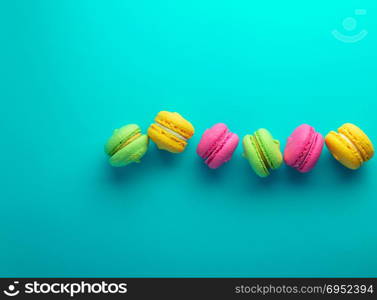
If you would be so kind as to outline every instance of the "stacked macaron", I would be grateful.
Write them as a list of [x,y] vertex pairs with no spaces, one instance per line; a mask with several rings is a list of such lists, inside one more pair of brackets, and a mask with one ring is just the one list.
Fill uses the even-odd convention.
[[282,163],[282,155],[280,151],[280,142],[274,139],[271,134],[267,129],[261,128],[256,131],[251,135],[246,135],[243,139],[243,144],[244,152],[243,156],[248,160],[252,168],[258,176],[262,177],[266,177],[270,174],[270,170],[274,170],[279,168]]
[[[280,168],[283,162],[302,173],[306,173],[312,170],[318,162],[325,143],[333,157],[346,167],[354,170],[360,168],[364,163],[372,158],[374,154],[373,144],[365,133],[354,124],[347,123],[338,128],[337,132],[333,131],[329,132],[325,138],[311,126],[307,124],[303,124],[297,127],[288,138],[283,154],[280,149],[280,142],[274,138],[268,130],[263,128],[257,130],[252,134],[245,135],[242,141],[244,158],[248,161],[251,167],[258,176],[263,177],[269,176],[272,170]],[[115,130],[105,146],[105,151],[109,157],[109,163],[113,166],[118,167],[125,166],[133,162],[139,162],[147,151],[150,138],[159,149],[174,153],[182,153],[186,148],[189,140],[194,134],[194,126],[177,112],[160,111],[156,116],[153,123],[148,129],[148,134],[142,134],[140,127],[135,124],[129,124]],[[238,135],[230,131],[225,123],[217,123],[203,133],[196,151],[210,169],[217,169],[231,159],[239,143]]]
[[193,136],[194,132],[194,128],[190,122],[183,118],[180,114],[175,112],[162,111],[157,114],[155,118],[155,122],[149,127],[148,131],[148,135],[156,144],[159,149],[168,151],[172,153],[180,153],[184,151],[187,145],[187,141]]
[[114,131],[105,146],[105,151],[109,158],[109,162],[112,166],[117,167],[125,166],[133,162],[140,162],[141,159],[147,151],[150,139],[156,144],[159,149],[168,151],[172,153],[180,153],[184,151],[188,143],[188,140],[194,135],[194,128],[190,122],[183,118],[180,114],[175,112],[161,111],[156,116],[153,124],[148,128],[148,135],[142,134],[139,126],[135,124],[126,125]]
[[300,172],[304,173],[308,172],[313,169],[317,162],[321,154],[324,144],[324,140],[321,134],[315,131],[314,127],[307,124],[303,124],[296,128],[288,139],[286,147],[284,153],[284,160],[288,166],[294,168]]
[[336,160],[337,160],[346,167],[350,169],[357,169],[361,167],[363,163],[369,160],[373,157],[374,153],[374,149],[372,143],[368,137],[360,128],[355,125],[350,123],[347,123],[338,128],[338,132],[332,131],[328,133],[325,139],[327,147]]
[[112,166],[116,167],[120,167],[125,166],[133,162],[139,162],[146,152],[148,148],[148,137],[144,134],[142,134],[139,126],[135,124],[130,124],[117,129],[115,129],[112,135],[108,141],[105,146],[105,151],[109,157],[109,162]]
[[237,135],[229,131],[228,127],[224,123],[219,123],[206,130],[203,135],[197,148],[197,153],[211,169],[217,169],[226,162],[230,160],[234,152],[238,145],[239,139]]

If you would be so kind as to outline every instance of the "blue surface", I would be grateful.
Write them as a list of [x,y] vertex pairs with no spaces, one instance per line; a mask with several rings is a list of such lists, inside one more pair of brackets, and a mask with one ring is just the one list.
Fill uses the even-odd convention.
[[[0,3],[0,96],[1,105],[0,276],[377,276],[377,212],[376,185],[377,159],[370,161],[357,172],[348,171],[337,163],[325,149],[317,166],[310,174],[302,175],[284,166],[265,180],[257,178],[241,155],[240,145],[230,163],[215,171],[208,170],[196,155],[195,148],[204,130],[218,122],[224,122],[241,137],[261,127],[267,127],[282,144],[297,125],[307,122],[324,134],[346,122],[358,124],[377,144],[377,78],[376,1],[262,1],[257,4],[250,1],[75,1],[47,1],[8,1]],[[109,167],[102,147],[113,129],[128,123],[138,123],[145,131],[159,110],[178,111],[195,125],[196,132],[184,154],[175,155],[160,151],[152,144],[142,163],[119,169]],[[354,9],[367,9],[367,15],[357,17],[358,25],[352,34],[364,29],[370,33],[358,43],[342,43],[330,33],[334,28],[348,34],[342,27],[342,19],[354,16]]]

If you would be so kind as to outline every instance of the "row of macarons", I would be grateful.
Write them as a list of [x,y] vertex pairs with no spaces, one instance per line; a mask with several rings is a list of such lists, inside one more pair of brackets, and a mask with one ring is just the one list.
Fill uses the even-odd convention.
[[[267,129],[262,128],[245,136],[242,141],[244,151],[243,156],[247,159],[255,173],[261,177],[267,177],[271,171],[277,169],[282,165],[283,161],[288,165],[303,173],[308,172],[314,168],[320,156],[325,143],[334,158],[349,169],[357,169],[373,157],[374,151],[373,144],[365,133],[354,124],[347,123],[339,127],[337,131],[330,131],[325,138],[310,125],[304,124],[298,126],[288,138],[283,154],[280,149],[280,144]],[[116,167],[125,166],[133,162],[139,162],[147,151],[150,139],[156,144],[159,149],[168,151],[172,153],[180,153],[184,151],[190,138],[194,135],[194,126],[177,112],[160,111],[148,129],[147,135],[142,133],[140,127],[134,123],[115,129],[105,146],[105,151],[108,155],[110,164]],[[230,160],[239,143],[238,135],[230,131],[226,125],[219,122],[204,132],[197,147],[197,153],[211,169],[218,168]]]

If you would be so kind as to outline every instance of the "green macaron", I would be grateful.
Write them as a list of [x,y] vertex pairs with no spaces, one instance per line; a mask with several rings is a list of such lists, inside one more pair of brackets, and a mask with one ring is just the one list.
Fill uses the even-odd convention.
[[113,134],[108,141],[105,146],[105,151],[110,157],[109,162],[112,166],[117,167],[125,166],[133,162],[140,162],[140,160],[146,152],[148,148],[149,140],[147,135],[141,133],[141,130],[139,126],[135,124],[130,124],[114,130]]
[[246,135],[243,139],[243,147],[244,151],[243,155],[249,162],[251,166],[257,175],[261,177],[266,177],[270,174],[270,170],[279,168],[282,164],[283,158],[280,149],[280,145],[279,141],[274,139],[271,134],[268,130],[262,128],[257,130],[251,135]]

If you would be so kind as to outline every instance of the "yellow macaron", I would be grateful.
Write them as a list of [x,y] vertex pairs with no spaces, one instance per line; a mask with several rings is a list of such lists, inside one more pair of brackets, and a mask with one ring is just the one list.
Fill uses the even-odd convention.
[[184,151],[187,145],[187,141],[193,136],[194,132],[194,128],[192,124],[181,116],[179,113],[176,112],[160,111],[155,118],[155,122],[149,127],[148,131],[148,135],[152,141],[156,144],[159,149],[166,150],[173,153],[179,153]]
[[325,139],[326,144],[329,150],[336,160],[337,160],[346,167],[350,169],[357,169],[362,166],[363,163],[369,160],[373,157],[374,153],[374,149],[372,143],[368,137],[360,128],[355,125],[350,123],[346,123],[339,127],[337,132],[333,131],[328,133]]

